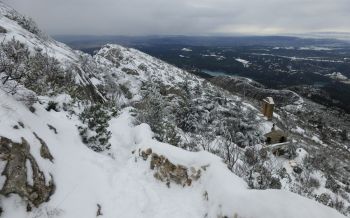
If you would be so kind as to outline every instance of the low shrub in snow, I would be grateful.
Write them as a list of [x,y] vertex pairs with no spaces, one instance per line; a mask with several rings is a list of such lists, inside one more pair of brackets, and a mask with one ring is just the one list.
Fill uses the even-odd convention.
[[43,36],[43,34],[37,26],[35,22],[31,18],[27,17],[24,16],[19,14],[15,11],[11,11],[4,15],[8,18],[15,21],[22,27],[32,33],[38,35]]
[[53,95],[59,93],[63,93],[66,89],[74,84],[74,79],[71,72],[63,69],[55,58],[50,57],[39,48],[35,49],[32,53],[29,51],[28,46],[13,38],[6,42],[2,42],[0,45],[0,80],[3,85],[7,85],[7,89],[5,91],[12,94],[16,94],[19,84],[23,85],[24,87],[33,91],[39,95],[45,95],[49,94]]
[[108,142],[111,137],[111,133],[108,129],[109,125],[108,123],[111,118],[116,115],[117,111],[114,106],[111,111],[111,107],[101,104],[94,104],[84,109],[84,110],[79,116],[80,120],[82,121],[83,125],[79,126],[78,129],[83,142],[91,149],[97,152],[101,152],[110,148],[111,144]]

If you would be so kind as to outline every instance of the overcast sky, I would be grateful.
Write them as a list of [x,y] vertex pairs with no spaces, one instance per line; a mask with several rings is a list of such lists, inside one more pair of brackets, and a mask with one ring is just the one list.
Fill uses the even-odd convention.
[[106,35],[140,35],[159,34],[210,35],[233,34],[270,34],[337,31],[342,32],[350,32],[350,0],[2,0],[22,13],[33,18],[41,28],[52,34],[83,34]]

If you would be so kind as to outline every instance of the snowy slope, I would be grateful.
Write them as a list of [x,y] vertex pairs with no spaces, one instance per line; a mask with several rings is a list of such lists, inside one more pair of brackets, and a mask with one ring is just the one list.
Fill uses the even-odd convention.
[[15,16],[21,18],[25,18],[14,10],[5,4],[0,1],[0,27],[2,27],[7,31],[6,34],[0,34],[1,41],[6,41],[10,40],[14,38],[19,41],[25,43],[31,50],[38,49],[42,49],[46,53],[54,57],[63,62],[68,61],[77,61],[77,56],[74,51],[67,46],[52,39],[47,36],[41,36],[40,34],[36,34],[32,33],[25,29],[15,20],[8,18]]
[[[1,113],[0,132],[5,137],[20,141],[20,137],[25,137],[31,145],[31,152],[35,157],[46,174],[51,173],[55,180],[56,190],[50,201],[29,213],[25,213],[25,203],[14,195],[7,198],[1,197],[2,206],[4,210],[3,217],[96,217],[97,204],[101,205],[101,211],[104,217],[203,217],[215,217],[220,214],[229,216],[269,218],[276,217],[320,217],[344,217],[336,211],[313,201],[288,192],[271,190],[262,191],[248,190],[244,181],[233,174],[228,170],[219,158],[206,152],[189,152],[154,140],[149,127],[145,124],[134,126],[132,117],[129,112],[130,108],[125,108],[119,116],[111,121],[112,141],[113,146],[109,156],[101,155],[88,149],[81,141],[75,126],[78,121],[74,119],[68,119],[67,112],[48,112],[41,104],[36,104],[36,113],[32,113],[23,105],[2,92],[0,109]],[[183,187],[172,183],[170,188],[154,178],[147,162],[143,161],[138,155],[131,152],[138,149],[152,148],[154,152],[168,157],[171,162],[190,167],[198,167],[209,165],[199,180],[194,182],[191,187]],[[54,164],[42,159],[38,151],[39,141],[33,136],[32,132],[36,132],[47,144],[54,158]],[[10,128],[21,120],[25,127],[16,131]],[[47,126],[48,123],[57,129],[58,134],[54,134]],[[203,196],[208,192],[208,200]]]
[[[55,217],[133,217],[238,217],[265,218],[284,217],[289,218],[315,218],[344,217],[335,210],[295,194],[279,190],[250,190],[244,181],[230,171],[220,158],[206,151],[192,152],[156,140],[148,124],[136,122],[132,105],[143,99],[139,92],[144,81],[157,81],[166,86],[176,88],[180,82],[188,81],[192,87],[197,86],[202,87],[207,86],[206,90],[218,91],[213,86],[190,74],[136,50],[114,45],[106,45],[90,62],[98,66],[100,71],[89,74],[82,70],[82,76],[93,84],[93,88],[111,82],[113,88],[119,85],[126,85],[132,94],[131,99],[119,94],[118,103],[123,103],[126,107],[120,110],[117,116],[109,121],[109,129],[112,134],[110,141],[112,147],[106,152],[98,153],[88,148],[82,141],[77,128],[81,123],[77,115],[64,110],[46,110],[48,103],[55,100],[62,109],[64,104],[74,103],[72,109],[79,111],[81,102],[74,102],[67,93],[54,96],[38,96],[39,101],[34,104],[35,111],[31,112],[25,104],[13,96],[0,90],[0,138],[5,137],[15,142],[21,143],[23,137],[30,146],[30,153],[35,159],[46,179],[52,177],[55,185],[55,191],[48,201],[28,211],[26,199],[14,194],[4,196],[0,193],[1,216],[8,218],[34,217],[38,218]],[[18,23],[4,15],[12,10],[0,2],[0,26],[7,30],[6,34],[0,34],[1,39],[9,40],[13,37],[27,45],[32,50],[39,48],[56,58],[64,65],[68,62],[74,63],[83,68],[79,60],[82,54],[74,51],[62,44],[29,32],[21,27]],[[150,157],[146,161],[138,153],[150,148],[156,154],[165,156],[173,164],[196,169],[202,169],[200,178],[187,187],[171,182],[169,186],[154,177],[155,170],[150,169]],[[44,141],[53,157],[52,162],[41,155],[41,142],[34,133]],[[30,168],[28,167],[27,183],[32,183]],[[0,163],[0,170],[4,172],[6,158]],[[0,186],[4,185],[5,177],[0,176]],[[246,105],[244,109],[257,110],[250,105]],[[107,92],[106,96],[115,94],[112,89]],[[240,99],[236,96],[229,95],[230,100]],[[263,126],[270,127],[271,123],[265,121]],[[120,58],[116,62],[112,61],[116,57]]]

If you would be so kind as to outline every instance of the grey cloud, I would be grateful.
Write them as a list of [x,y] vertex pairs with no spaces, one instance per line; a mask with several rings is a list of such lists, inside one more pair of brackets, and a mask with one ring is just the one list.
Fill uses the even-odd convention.
[[12,6],[19,11],[33,18],[45,30],[52,34],[91,34],[104,35],[108,34],[127,35],[170,34],[204,35],[209,34],[233,34],[238,33],[259,34],[289,33],[327,31],[350,31],[348,23],[350,19],[350,5],[348,0],[178,0],[174,1],[160,0],[5,0],[4,2]]

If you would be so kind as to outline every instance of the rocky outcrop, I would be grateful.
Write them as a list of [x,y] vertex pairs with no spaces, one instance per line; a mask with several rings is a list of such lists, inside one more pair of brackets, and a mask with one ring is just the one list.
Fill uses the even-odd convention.
[[105,58],[112,62],[116,68],[120,66],[120,62],[124,59],[122,52],[119,48],[114,48],[110,45],[107,45],[104,47],[108,48],[108,51],[104,54]]
[[[50,197],[53,193],[55,189],[55,187],[52,176],[47,184],[44,174],[40,169],[35,159],[30,152],[30,146],[27,141],[23,137],[21,143],[18,143],[4,137],[0,137],[0,155],[1,161],[7,161],[5,168],[2,173],[3,176],[7,176],[4,184],[0,191],[1,195],[7,196],[10,194],[17,194],[30,203],[37,207],[42,203],[48,201]],[[32,178],[27,178],[27,171],[32,170]],[[30,164],[31,169],[27,169],[26,163],[28,160]],[[28,180],[33,180],[32,184],[28,184]]]
[[[187,186],[191,186],[193,181],[197,181],[200,177],[202,172],[201,169],[196,170],[194,167],[187,168],[186,166],[180,165],[176,165],[169,161],[165,156],[154,153],[151,148],[146,149],[148,150],[143,151],[139,151],[139,155],[146,161],[150,156],[150,169],[155,170],[154,177],[160,181],[165,182],[168,187],[170,187],[171,182],[176,184],[184,186],[183,187]],[[201,167],[205,171],[207,166]]]

